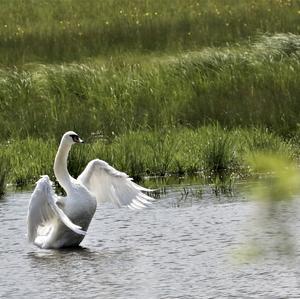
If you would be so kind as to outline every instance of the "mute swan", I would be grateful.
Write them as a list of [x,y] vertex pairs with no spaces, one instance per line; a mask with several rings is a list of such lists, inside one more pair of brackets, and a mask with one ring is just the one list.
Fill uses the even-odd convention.
[[84,170],[77,179],[72,178],[67,169],[67,162],[68,154],[73,144],[83,142],[75,132],[69,131],[63,135],[54,162],[54,173],[59,183],[66,192],[67,197],[59,197],[54,193],[51,182],[48,176],[42,176],[38,181],[29,203],[27,222],[28,226],[28,241],[42,248],[56,248],[78,246],[85,236],[89,225],[96,210],[97,202],[111,201],[119,206],[127,206],[131,209],[140,209],[148,206],[153,199],[141,191],[152,191],[136,184],[124,173],[118,171],[104,161],[97,159],[90,161]]

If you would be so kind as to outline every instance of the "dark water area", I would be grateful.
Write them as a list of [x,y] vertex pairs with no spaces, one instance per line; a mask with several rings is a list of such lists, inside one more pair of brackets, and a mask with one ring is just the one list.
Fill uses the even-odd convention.
[[[300,224],[298,209],[300,202],[296,199],[292,205],[283,205],[281,214],[272,216],[270,221],[265,218],[261,208],[241,193],[235,196],[216,196],[209,187],[185,186],[169,186],[151,208],[139,211],[131,211],[125,208],[114,209],[108,205],[99,206],[81,248],[70,250],[43,250],[26,243],[26,216],[30,192],[15,192],[7,194],[0,202],[1,245],[0,250],[0,298],[175,298],[300,298],[299,241]],[[256,244],[264,253],[252,247]]]

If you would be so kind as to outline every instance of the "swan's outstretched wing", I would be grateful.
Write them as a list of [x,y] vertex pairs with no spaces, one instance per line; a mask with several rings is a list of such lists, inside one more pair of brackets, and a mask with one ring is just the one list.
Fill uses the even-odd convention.
[[133,182],[131,178],[126,174],[117,170],[104,161],[97,159],[89,162],[86,168],[78,178],[79,181],[84,185],[95,195],[98,202],[110,201],[119,207],[123,206],[127,206],[132,209],[141,209],[149,205],[153,199],[142,192],[143,191],[150,192],[151,190],[142,187]]
[[66,226],[76,233],[83,235],[87,233],[78,226],[72,223],[62,210],[60,209],[56,203],[56,197],[52,188],[51,182],[48,176],[43,176],[37,183],[36,187],[31,197],[29,205],[27,222],[28,228],[28,240],[33,243],[37,236],[38,228],[44,224],[52,221],[56,218],[60,219]]

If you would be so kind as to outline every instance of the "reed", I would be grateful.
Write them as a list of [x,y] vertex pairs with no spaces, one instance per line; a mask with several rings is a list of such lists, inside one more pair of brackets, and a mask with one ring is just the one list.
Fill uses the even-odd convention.
[[0,162],[0,183],[4,186],[6,180],[20,186],[35,181],[42,174],[48,174],[53,178],[52,164],[59,139],[65,131],[74,130],[90,141],[89,145],[74,147],[69,158],[70,172],[76,177],[90,159],[101,158],[138,180],[145,176],[174,174],[181,175],[198,173],[211,179],[219,189],[229,186],[236,175],[247,175],[251,170],[245,157],[255,151],[278,152],[295,160],[298,155],[299,138],[300,84],[300,31],[298,23],[300,2],[291,0],[236,1],[232,0],[174,0],[156,1],[124,0],[80,1],[76,0],[34,1],[11,0],[2,3],[0,13],[0,122],[4,161],[9,161],[13,166],[8,172],[6,162]]
[[272,36],[264,36],[255,43],[239,47],[231,47],[220,49],[211,49],[174,56],[163,56],[146,62],[148,56],[132,57],[131,55],[105,62],[82,64],[52,65],[28,65],[20,69],[1,69],[0,74],[0,123],[2,130],[2,139],[36,137],[59,138],[62,132],[73,129],[87,135],[98,133],[109,139],[133,131],[163,128],[167,129],[185,126],[195,128],[217,122],[223,127],[231,128],[238,127],[258,127],[265,128],[289,138],[298,133],[298,125],[300,70],[299,56],[300,50],[300,37],[291,34]]
[[209,176],[226,176],[232,171],[237,169],[238,163],[236,155],[236,151],[234,142],[230,133],[222,129],[217,126],[213,126],[210,131],[210,133],[207,137],[206,143],[203,149],[202,154],[203,168],[207,171]]
[[[225,130],[217,125],[198,128],[194,130],[185,128],[180,129],[130,132],[121,136],[118,136],[111,140],[96,137],[92,137],[88,144],[73,146],[69,159],[69,171],[76,178],[90,160],[98,158],[106,161],[118,169],[127,173],[138,181],[147,176],[185,175],[196,174],[216,184],[219,188],[226,186],[232,188],[232,183],[236,177],[251,175],[251,169],[248,162],[251,153],[263,150],[286,156],[295,161],[299,153],[298,147],[294,143],[286,141],[277,135],[256,129],[241,129]],[[8,178],[10,182],[19,186],[35,182],[40,175],[47,174],[53,179],[53,162],[58,145],[55,139],[44,140],[28,138],[24,140],[14,140],[4,148],[4,153],[11,162],[12,167]]]
[[23,140],[13,140],[6,146],[4,150],[4,154],[9,158],[11,165],[11,170],[9,174],[8,180],[12,183],[17,186],[23,186],[29,183],[37,181],[41,175],[48,174],[53,180],[53,163],[55,155],[56,142],[52,139],[38,139],[28,138]]

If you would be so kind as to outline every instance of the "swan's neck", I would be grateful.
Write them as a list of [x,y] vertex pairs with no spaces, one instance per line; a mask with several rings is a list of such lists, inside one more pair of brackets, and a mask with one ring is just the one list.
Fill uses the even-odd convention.
[[67,194],[71,187],[71,177],[68,171],[67,166],[67,161],[69,152],[71,148],[71,145],[61,142],[56,155],[54,165],[54,173],[59,183],[65,190]]

